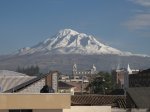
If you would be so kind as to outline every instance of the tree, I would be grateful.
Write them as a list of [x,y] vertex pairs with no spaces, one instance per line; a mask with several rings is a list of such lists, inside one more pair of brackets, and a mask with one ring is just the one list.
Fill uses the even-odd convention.
[[89,90],[90,90],[91,93],[98,94],[108,94],[113,88],[112,81],[112,77],[110,73],[106,72],[99,72],[99,73],[92,77],[89,84],[86,89]]
[[32,65],[32,66],[24,68],[23,66],[22,68],[18,66],[17,71],[16,69],[17,72],[26,74],[31,76],[38,75],[40,74],[39,69],[39,67],[37,65],[35,66]]

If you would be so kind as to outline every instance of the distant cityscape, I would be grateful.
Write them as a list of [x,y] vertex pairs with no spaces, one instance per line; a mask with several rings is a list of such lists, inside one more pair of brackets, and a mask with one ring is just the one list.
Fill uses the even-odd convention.
[[[140,112],[139,108],[140,109],[145,109],[145,112],[147,112],[149,108],[150,104],[149,96],[150,90],[150,69],[143,70],[141,71],[137,69],[131,69],[129,64],[128,63],[127,68],[119,68],[119,66],[110,73],[101,71],[97,71],[96,67],[93,63],[93,66],[88,70],[83,70],[79,71],[77,66],[79,65],[76,64],[72,65],[72,75],[65,75],[62,73],[58,71],[50,71],[49,73],[43,74],[38,74],[40,75],[34,74],[30,75],[8,70],[0,70],[0,89],[1,95],[6,94],[6,98],[7,97],[7,93],[12,93],[12,94],[16,93],[24,95],[29,94],[45,93],[49,93],[53,94],[55,93],[64,94],[70,94],[71,99],[70,106],[110,106],[112,111],[117,111],[117,109],[120,109],[120,111],[124,111],[130,109],[137,109],[139,110],[135,110]],[[30,108],[26,110],[21,110],[19,111],[23,111],[28,112],[33,110]],[[10,110],[9,111],[17,112],[20,110]],[[33,70],[28,68],[28,73]],[[21,71],[21,68],[18,69]],[[0,108],[2,108],[1,105]],[[33,68],[35,67],[30,67]]]

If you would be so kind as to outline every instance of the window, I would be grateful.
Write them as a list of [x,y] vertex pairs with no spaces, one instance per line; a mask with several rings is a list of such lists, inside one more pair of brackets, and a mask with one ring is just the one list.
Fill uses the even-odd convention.
[[25,109],[19,110],[21,109],[16,109],[14,110],[9,110],[9,112],[32,112],[32,110],[30,109]]

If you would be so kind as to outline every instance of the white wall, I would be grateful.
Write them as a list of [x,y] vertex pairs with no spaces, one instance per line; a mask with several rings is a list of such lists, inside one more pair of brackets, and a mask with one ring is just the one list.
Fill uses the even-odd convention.
[[69,109],[63,109],[63,112],[111,112],[111,106],[71,106],[71,108]]

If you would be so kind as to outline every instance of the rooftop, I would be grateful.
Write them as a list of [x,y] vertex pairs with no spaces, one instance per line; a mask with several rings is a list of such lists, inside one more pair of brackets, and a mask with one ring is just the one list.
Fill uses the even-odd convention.
[[137,87],[135,88],[128,88],[127,91],[130,96],[138,108],[150,108],[150,87]]
[[0,70],[0,77],[4,76],[3,77],[5,76],[6,77],[12,76],[23,77],[30,77],[28,75],[16,72],[7,70]]

